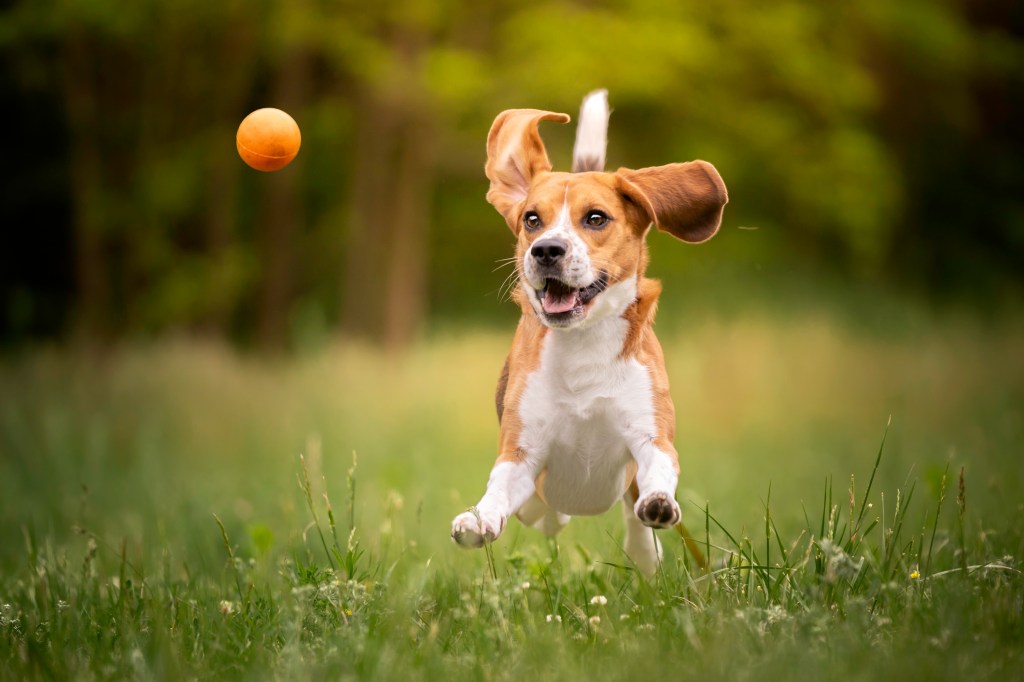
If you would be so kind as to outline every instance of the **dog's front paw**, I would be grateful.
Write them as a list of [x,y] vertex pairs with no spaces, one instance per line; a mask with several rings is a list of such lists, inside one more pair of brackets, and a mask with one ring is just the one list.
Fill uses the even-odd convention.
[[476,510],[470,510],[458,515],[453,521],[451,537],[460,546],[466,548],[478,548],[487,543],[493,542],[501,533],[505,524],[505,518],[499,515],[490,518]]
[[644,525],[656,528],[668,528],[678,523],[681,517],[680,508],[671,495],[663,492],[655,492],[638,501],[635,506],[634,510],[637,516]]

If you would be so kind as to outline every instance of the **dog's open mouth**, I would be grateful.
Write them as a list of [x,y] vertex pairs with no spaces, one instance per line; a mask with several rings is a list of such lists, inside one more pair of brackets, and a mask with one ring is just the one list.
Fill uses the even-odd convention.
[[573,287],[555,278],[546,278],[544,288],[536,292],[545,313],[550,316],[567,316],[577,313],[582,312],[585,306],[607,287],[607,274],[602,272],[595,281],[586,287],[579,288]]

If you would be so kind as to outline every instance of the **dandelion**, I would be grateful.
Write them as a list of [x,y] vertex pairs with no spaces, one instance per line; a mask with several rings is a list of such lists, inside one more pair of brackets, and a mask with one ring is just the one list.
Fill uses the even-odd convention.
[[916,580],[920,578],[920,574],[919,569],[915,568],[910,572],[909,576],[911,580]]
[[841,546],[835,544],[827,539],[822,539],[819,544],[823,557],[826,561],[826,567],[824,581],[829,584],[836,584],[840,579],[844,579],[851,583],[857,578],[864,563],[864,556],[856,561],[843,550]]
[[606,597],[602,595],[596,595],[589,600],[591,605],[603,606],[607,605],[608,601]]
[[130,661],[135,670],[140,673],[145,672],[145,658],[140,649],[136,648],[130,652]]

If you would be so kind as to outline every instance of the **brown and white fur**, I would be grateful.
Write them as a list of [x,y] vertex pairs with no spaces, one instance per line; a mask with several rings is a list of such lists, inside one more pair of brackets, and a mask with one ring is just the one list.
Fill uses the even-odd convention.
[[626,525],[625,552],[644,574],[655,572],[662,552],[650,528],[666,528],[680,522],[680,510],[674,498],[680,469],[674,444],[675,418],[662,351],[652,326],[661,283],[643,276],[648,260],[645,238],[652,223],[685,242],[700,243],[717,232],[728,193],[716,169],[704,160],[603,173],[608,113],[606,94],[599,90],[584,101],[574,157],[574,173],[553,172],[537,127],[541,121],[569,122],[569,115],[529,109],[507,110],[496,117],[487,139],[486,175],[491,183],[486,199],[502,214],[516,238],[517,300],[523,312],[497,389],[497,407],[500,425],[499,453],[481,501],[452,521],[452,538],[462,547],[479,547],[498,538],[513,513],[524,523],[553,536],[575,515],[601,514],[623,498]]

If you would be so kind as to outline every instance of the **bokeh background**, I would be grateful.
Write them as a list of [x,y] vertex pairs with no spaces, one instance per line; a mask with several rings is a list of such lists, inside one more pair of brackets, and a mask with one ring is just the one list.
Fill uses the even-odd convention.
[[[0,330],[6,345],[75,336],[103,342],[180,332],[209,334],[260,348],[293,348],[339,334],[403,345],[442,322],[477,323],[515,315],[495,303],[499,282],[488,266],[509,253],[510,237],[484,201],[483,139],[497,111],[524,105],[573,113],[588,89],[608,87],[614,109],[608,165],[637,167],[698,158],[714,162],[732,194],[721,237],[700,250],[657,245],[658,275],[699,274],[709,282],[743,277],[744,298],[778,285],[780,274],[866,283],[943,305],[957,299],[990,311],[1020,300],[1024,251],[1024,195],[1021,178],[1024,53],[1022,9],[1010,0],[826,3],[804,2],[477,2],[203,1],[39,0],[9,3],[0,18],[1,88],[7,120],[1,183],[5,245],[0,254]],[[244,114],[263,105],[291,111],[305,134],[302,153],[289,169],[266,177],[250,171],[236,157],[232,135]],[[556,167],[567,167],[573,129],[545,129]]]
[[[731,190],[723,228],[712,242],[693,248],[653,234],[651,273],[666,281],[659,322],[677,397],[686,481],[696,505],[711,499],[727,523],[756,523],[770,480],[783,517],[801,518],[800,499],[817,505],[827,476],[867,475],[889,416],[893,418],[883,479],[889,490],[920,477],[936,497],[944,465],[964,466],[993,515],[1020,515],[1024,324],[1024,4],[1010,0],[862,0],[856,3],[662,0],[552,1],[32,0],[7,2],[0,11],[0,88],[6,123],[0,171],[0,383],[3,510],[12,531],[32,522],[59,535],[78,522],[136,538],[176,538],[217,552],[208,511],[217,509],[229,526],[286,534],[304,526],[292,483],[298,453],[323,450],[324,467],[340,489],[355,449],[370,508],[402,509],[409,534],[444,548],[447,520],[481,492],[496,438],[491,393],[518,311],[500,295],[513,237],[485,199],[484,139],[495,114],[508,107],[536,107],[575,114],[586,91],[608,87],[613,108],[608,167],[638,167],[701,158],[714,162]],[[248,169],[235,154],[234,131],[247,112],[265,105],[288,110],[303,129],[303,149],[289,168],[267,175]],[[542,131],[556,168],[568,168],[574,126],[547,125]]]

